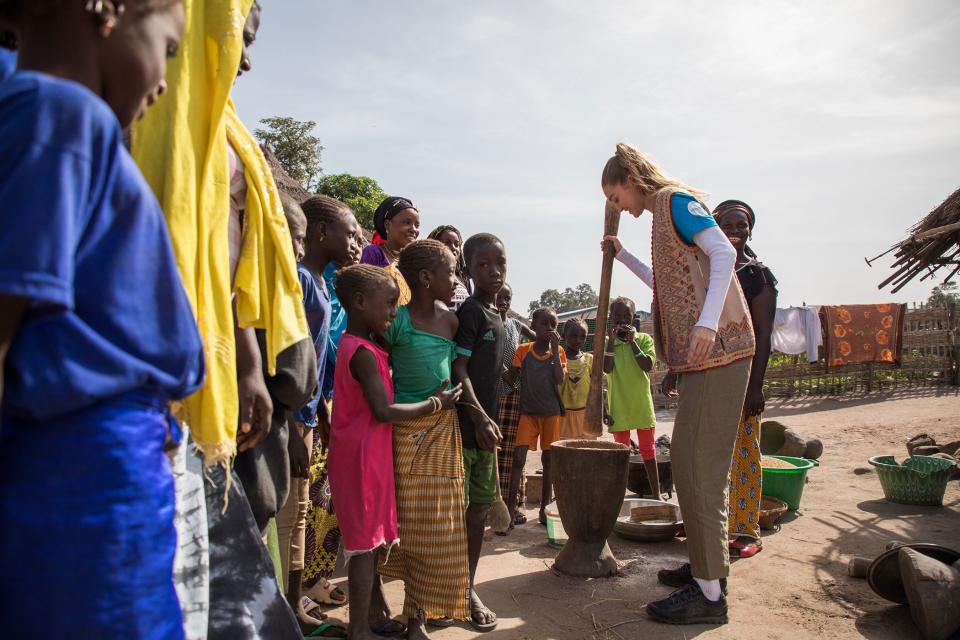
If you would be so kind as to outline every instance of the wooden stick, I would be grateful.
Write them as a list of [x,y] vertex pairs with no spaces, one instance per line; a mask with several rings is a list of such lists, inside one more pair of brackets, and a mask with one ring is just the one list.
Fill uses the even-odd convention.
[[[615,255],[612,248],[603,253],[600,288],[595,329],[593,353],[594,357],[589,391],[584,418],[584,433],[599,437],[603,431],[603,398],[602,389],[604,350],[604,344],[606,336],[613,263]],[[605,209],[604,236],[617,235],[620,221],[620,209],[608,202]]]

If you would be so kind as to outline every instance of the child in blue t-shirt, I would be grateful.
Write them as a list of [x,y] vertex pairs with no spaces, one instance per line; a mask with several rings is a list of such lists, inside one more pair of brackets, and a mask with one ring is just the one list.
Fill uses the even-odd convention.
[[[298,254],[298,275],[303,295],[302,301],[316,356],[318,380],[323,380],[328,362],[327,353],[332,314],[331,294],[322,275],[329,263],[346,263],[357,250],[356,237],[359,226],[351,209],[340,201],[326,195],[314,195],[300,204],[305,221],[304,243]],[[320,620],[309,615],[304,609],[302,595],[307,515],[310,509],[311,457],[317,440],[325,446],[329,440],[330,415],[320,386],[309,402],[294,413],[289,442],[291,469],[291,491],[277,518],[281,560],[288,585],[287,598],[305,632],[321,624]]]
[[[45,635],[108,638],[183,638],[181,611],[174,587],[174,485],[164,446],[181,435],[166,406],[198,390],[204,378],[203,347],[190,304],[180,281],[164,219],[156,199],[123,144],[122,133],[162,91],[166,59],[176,51],[185,22],[182,4],[140,1],[121,3],[29,3],[11,0],[0,4],[0,24],[13,26],[18,35],[20,69],[0,84],[0,199],[3,203],[3,232],[0,236],[0,365],[3,371],[0,428],[0,553],[0,618],[9,637],[33,637],[41,624]],[[67,597],[55,608],[46,605],[51,585]]]

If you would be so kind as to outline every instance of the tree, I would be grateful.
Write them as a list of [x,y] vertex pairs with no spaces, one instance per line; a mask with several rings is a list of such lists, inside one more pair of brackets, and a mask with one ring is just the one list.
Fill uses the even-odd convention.
[[375,210],[387,195],[374,179],[364,176],[358,176],[344,173],[324,176],[317,181],[317,192],[337,199],[345,203],[353,209],[359,222],[364,228],[373,229],[373,219]]
[[952,303],[960,303],[960,293],[956,282],[948,281],[933,288],[927,302],[928,306],[945,307]]
[[284,170],[308,190],[313,191],[317,180],[321,173],[321,155],[323,148],[319,140],[313,133],[316,123],[312,121],[299,121],[289,117],[272,117],[259,120],[266,129],[255,129],[254,134],[258,141],[272,149]]
[[574,289],[569,287],[561,292],[555,289],[549,289],[544,291],[538,300],[532,301],[529,306],[530,313],[541,307],[551,307],[559,313],[590,307],[598,304],[598,295],[588,283],[582,283]]

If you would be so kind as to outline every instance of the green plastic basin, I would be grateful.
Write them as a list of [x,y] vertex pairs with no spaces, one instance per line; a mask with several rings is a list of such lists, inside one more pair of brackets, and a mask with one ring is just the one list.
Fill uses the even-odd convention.
[[885,498],[890,501],[908,505],[942,506],[945,491],[956,465],[951,461],[934,457],[922,456],[915,456],[907,459],[901,464],[897,462],[894,456],[874,456],[867,461],[876,468]]
[[799,508],[806,479],[807,471],[818,464],[814,461],[808,459],[785,456],[769,456],[794,464],[793,468],[762,468],[762,494],[779,499],[787,503],[789,510],[793,511]]

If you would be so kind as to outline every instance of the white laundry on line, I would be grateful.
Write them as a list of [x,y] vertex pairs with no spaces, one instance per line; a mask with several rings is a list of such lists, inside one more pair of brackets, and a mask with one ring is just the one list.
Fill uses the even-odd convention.
[[818,349],[822,344],[822,334],[818,308],[804,307],[777,308],[771,338],[771,345],[773,349],[779,352],[790,355],[806,354],[809,362],[815,362],[819,359]]

